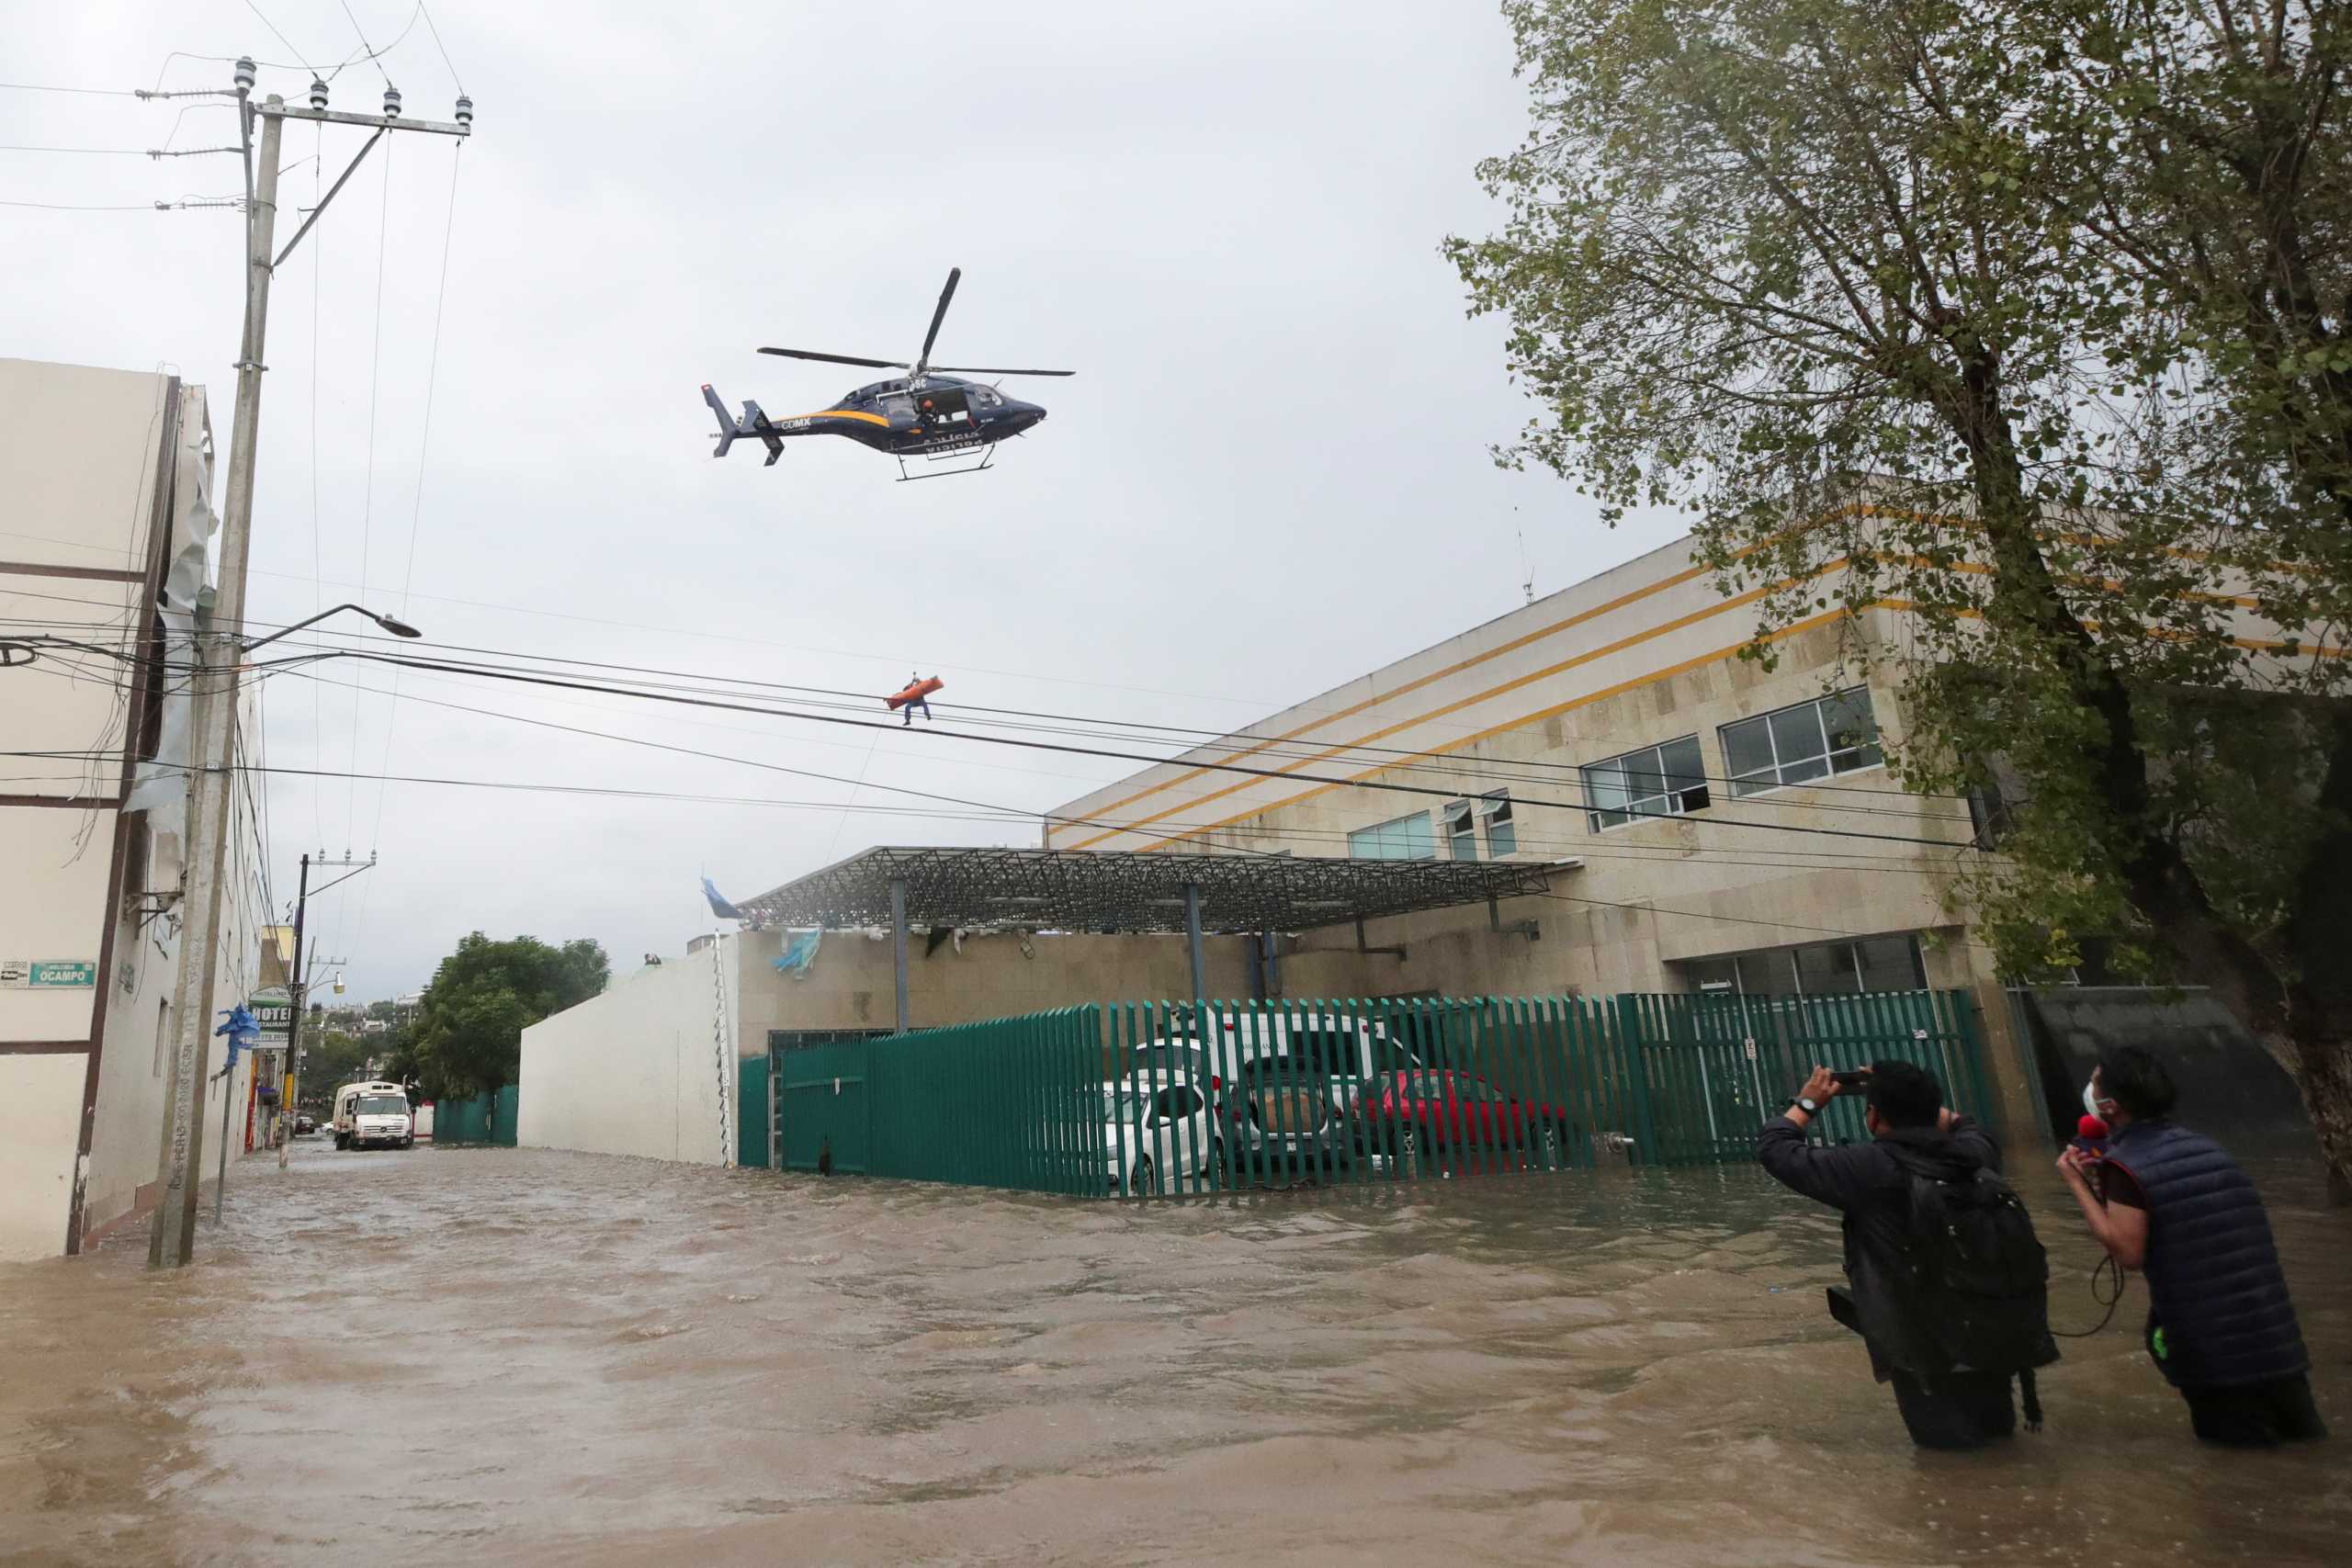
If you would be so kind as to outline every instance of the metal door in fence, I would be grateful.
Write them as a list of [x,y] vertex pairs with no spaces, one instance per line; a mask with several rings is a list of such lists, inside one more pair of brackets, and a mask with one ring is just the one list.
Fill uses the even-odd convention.
[[[1850,1069],[1885,1059],[1907,1060],[1937,1077],[1951,1104],[1982,1117],[1990,1110],[1971,1003],[1964,992],[1946,991],[1826,997],[1632,996],[1619,998],[1622,1030],[1638,1042],[1655,1114],[1652,1157],[1661,1163],[1704,1163],[1743,1157],[1751,1150],[1757,1129],[1781,1110],[1815,1064]],[[1850,1142],[1867,1138],[1860,1097],[1840,1097],[1814,1125],[1818,1141]]]
[[843,1175],[867,1172],[871,1103],[867,1091],[870,1042],[860,1038],[775,1050],[771,1059],[771,1080],[776,1084],[777,1144],[782,1168],[815,1171],[821,1168]]

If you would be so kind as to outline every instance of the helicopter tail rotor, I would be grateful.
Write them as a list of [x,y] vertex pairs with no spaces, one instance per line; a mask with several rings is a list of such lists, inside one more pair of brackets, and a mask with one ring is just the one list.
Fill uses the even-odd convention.
[[755,401],[745,400],[741,420],[730,417],[723,401],[708,383],[701,388],[706,402],[717,415],[719,424],[718,441],[713,457],[724,457],[738,438],[756,438],[764,445],[768,454],[763,466],[772,466],[783,454],[782,439],[772,422]]

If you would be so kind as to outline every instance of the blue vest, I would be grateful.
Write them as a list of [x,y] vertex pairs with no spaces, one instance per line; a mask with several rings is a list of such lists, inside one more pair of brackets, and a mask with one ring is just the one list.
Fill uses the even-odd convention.
[[2128,1125],[2114,1140],[2108,1156],[2137,1180],[2149,1208],[2144,1274],[2152,1300],[2151,1326],[2162,1328],[2166,1353],[2157,1363],[2172,1383],[2195,1390],[2240,1386],[2305,1373],[2310,1366],[2262,1201],[2251,1180],[2213,1140],[2165,1121]]

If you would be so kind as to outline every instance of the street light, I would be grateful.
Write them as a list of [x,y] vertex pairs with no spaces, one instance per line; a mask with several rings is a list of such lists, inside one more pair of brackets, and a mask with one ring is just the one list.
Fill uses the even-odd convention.
[[386,631],[402,638],[417,638],[424,636],[419,629],[394,617],[370,611],[356,604],[343,604],[330,608],[266,637],[243,643],[242,651],[248,652],[345,610],[356,611],[374,621]]

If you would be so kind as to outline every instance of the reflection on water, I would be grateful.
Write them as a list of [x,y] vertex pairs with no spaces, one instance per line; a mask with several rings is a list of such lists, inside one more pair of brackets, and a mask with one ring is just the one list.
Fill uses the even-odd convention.
[[[2051,1428],[1988,1454],[1916,1454],[1855,1340],[1827,1323],[1820,1292],[1837,1274],[1837,1222],[1747,1169],[1589,1173],[1124,1206],[501,1149],[343,1155],[307,1145],[285,1178],[265,1160],[234,1172],[228,1223],[181,1276],[148,1274],[140,1234],[84,1260],[0,1266],[0,1562],[312,1563],[330,1543],[512,1562],[1385,1562],[1423,1557],[1527,1563],[1917,1563],[2245,1557],[2274,1564],[2335,1562],[2352,1533],[2352,1249],[2308,1170],[2264,1171],[2335,1443],[2272,1456],[2203,1451],[2137,1345],[2142,1292],[2042,1379]],[[2058,1327],[2089,1326],[2091,1249],[2039,1158],[2023,1179],[2059,1269]]]

